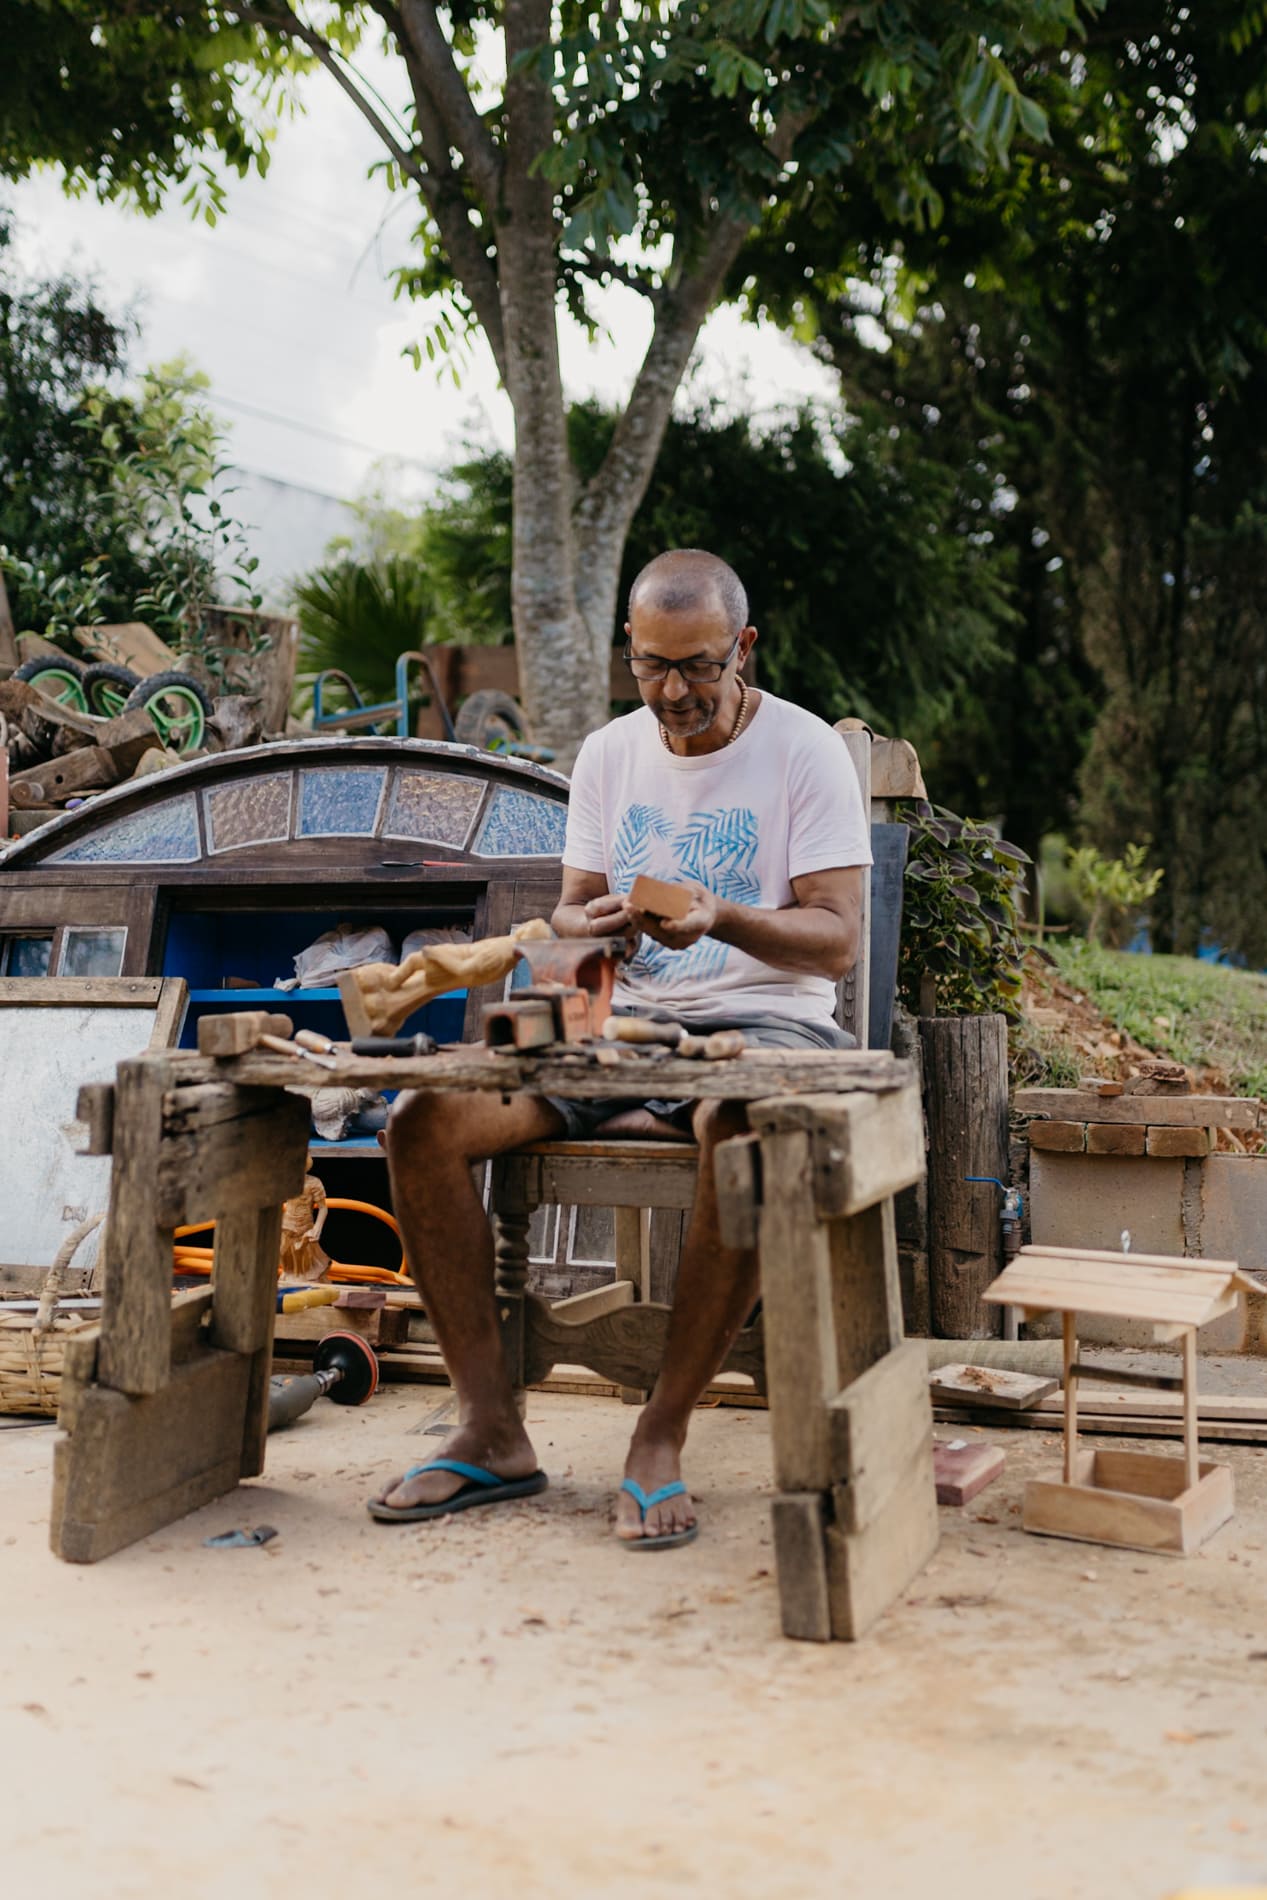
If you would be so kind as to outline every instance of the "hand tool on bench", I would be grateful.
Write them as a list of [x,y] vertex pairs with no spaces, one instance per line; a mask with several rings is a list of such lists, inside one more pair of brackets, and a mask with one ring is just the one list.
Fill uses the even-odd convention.
[[424,1031],[410,1037],[369,1036],[353,1038],[350,1045],[352,1055],[367,1057],[420,1057],[434,1054],[440,1045]]
[[366,1402],[378,1388],[379,1362],[371,1347],[356,1334],[339,1332],[327,1334],[314,1352],[312,1374],[274,1376],[270,1382],[268,1431],[289,1425],[308,1411],[321,1396],[328,1396],[339,1405],[358,1405]]
[[[198,1023],[198,1050],[201,1055],[223,1058],[242,1055],[260,1046],[293,1057],[301,1057],[325,1067],[338,1067],[338,1058],[294,1041],[293,1021],[286,1015],[261,1011],[238,1011],[202,1017]],[[316,1040],[315,1032],[299,1032]]]
[[599,939],[557,939],[519,943],[518,958],[526,963],[533,980],[530,985],[515,991],[500,1004],[486,1006],[483,1017],[484,1037],[490,1047],[512,1052],[587,1041],[600,1033],[609,1019],[617,965],[630,954],[633,945],[628,937],[616,936]]
[[278,1287],[276,1312],[286,1314],[323,1306],[332,1306],[350,1309],[376,1309],[386,1304],[386,1292],[379,1288],[341,1286],[327,1282],[300,1284],[283,1284]]
[[703,1036],[691,1035],[680,1023],[635,1017],[609,1017],[603,1028],[603,1037],[608,1041],[636,1045],[664,1045],[685,1058],[711,1060],[729,1059],[743,1054],[745,1047],[743,1032],[735,1029],[715,1031]]

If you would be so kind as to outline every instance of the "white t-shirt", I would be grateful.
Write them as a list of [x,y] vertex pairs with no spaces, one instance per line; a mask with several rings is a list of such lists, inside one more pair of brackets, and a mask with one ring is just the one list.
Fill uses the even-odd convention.
[[[791,879],[824,870],[871,864],[869,824],[856,774],[841,736],[814,714],[766,692],[736,743],[706,754],[679,758],[664,747],[655,715],[644,705],[586,738],[573,770],[563,860],[572,869],[605,874],[611,892],[627,892],[638,874],[702,884],[732,902],[761,909],[787,908],[794,902]],[[737,948],[707,936],[686,950],[670,950],[644,935],[636,954],[622,969],[613,1001],[626,1007],[664,1009],[684,1020],[770,1014],[811,1022],[834,1021],[837,989],[828,977],[776,970]]]

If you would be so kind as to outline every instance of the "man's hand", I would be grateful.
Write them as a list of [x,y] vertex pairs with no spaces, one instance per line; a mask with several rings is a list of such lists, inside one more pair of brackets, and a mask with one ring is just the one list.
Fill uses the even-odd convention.
[[719,911],[719,899],[715,893],[701,884],[688,884],[683,887],[691,893],[691,906],[684,917],[676,921],[651,916],[626,902],[627,914],[633,928],[646,934],[669,949],[685,950],[715,929]]
[[630,907],[626,897],[616,893],[606,893],[593,898],[584,905],[584,912],[588,922],[588,934],[597,937],[609,936],[628,932],[633,926],[634,913]]

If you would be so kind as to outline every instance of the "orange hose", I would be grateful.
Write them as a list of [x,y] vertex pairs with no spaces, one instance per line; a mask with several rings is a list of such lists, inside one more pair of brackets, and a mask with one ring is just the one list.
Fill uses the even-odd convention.
[[[352,1284],[413,1285],[409,1275],[402,1271],[366,1265],[350,1265],[332,1261],[323,1278],[329,1282]],[[181,1247],[174,1247],[174,1265],[177,1272],[211,1274],[214,1249],[207,1247]],[[364,1213],[388,1225],[400,1240],[400,1226],[392,1215],[373,1204],[342,1198],[330,1198],[326,1204],[331,1209]],[[214,1220],[176,1228],[174,1232],[177,1242],[188,1235],[215,1229]]]

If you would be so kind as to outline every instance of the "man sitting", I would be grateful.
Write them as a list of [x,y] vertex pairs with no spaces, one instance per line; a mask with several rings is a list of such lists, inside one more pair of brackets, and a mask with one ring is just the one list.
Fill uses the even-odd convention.
[[[644,705],[586,739],[573,772],[556,933],[564,938],[640,933],[638,947],[619,975],[614,1004],[638,1014],[666,1014],[701,1032],[738,1025],[754,1046],[840,1048],[851,1042],[835,1023],[836,983],[857,957],[863,866],[870,864],[869,829],[855,772],[840,737],[813,714],[746,685],[739,674],[756,638],[742,585],[730,566],[702,550],[675,550],[644,567],[630,594],[626,654]],[[712,1150],[746,1126],[742,1104],[557,1101],[473,1093],[415,1093],[398,1101],[386,1138],[393,1196],[409,1260],[458,1396],[461,1420],[440,1458],[388,1485],[369,1507],[376,1517],[411,1520],[545,1489],[508,1377],[495,1311],[492,1234],[472,1181],[471,1164],[536,1140],[603,1134],[695,1136],[700,1145],[700,1172],[661,1370],[633,1434],[617,1504],[616,1535],[639,1551],[687,1541],[698,1526],[680,1468],[690,1417],[758,1297],[756,1256],[722,1247],[718,1226]],[[692,906],[676,924],[651,918],[632,907],[628,893],[640,872],[688,885]]]

